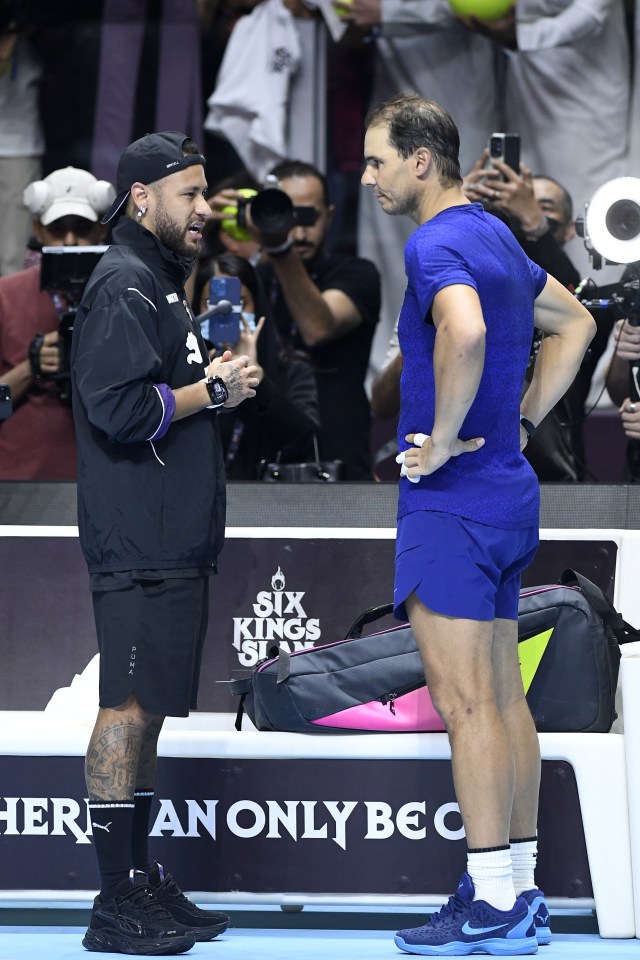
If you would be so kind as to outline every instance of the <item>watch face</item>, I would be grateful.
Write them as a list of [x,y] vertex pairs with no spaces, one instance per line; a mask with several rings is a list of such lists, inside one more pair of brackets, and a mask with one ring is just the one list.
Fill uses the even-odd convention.
[[221,378],[217,377],[207,381],[207,386],[212,403],[219,405],[223,404],[228,398],[228,391],[224,382]]

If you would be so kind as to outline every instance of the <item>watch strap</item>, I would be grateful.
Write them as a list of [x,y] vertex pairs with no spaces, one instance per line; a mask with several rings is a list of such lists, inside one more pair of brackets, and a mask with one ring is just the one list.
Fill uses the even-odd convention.
[[520,416],[520,424],[525,431],[529,440],[533,437],[537,429],[535,425],[529,420],[523,416]]

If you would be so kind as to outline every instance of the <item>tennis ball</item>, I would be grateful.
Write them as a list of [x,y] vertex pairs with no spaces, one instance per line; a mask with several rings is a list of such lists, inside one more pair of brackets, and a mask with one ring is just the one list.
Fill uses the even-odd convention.
[[[254,239],[252,233],[248,228],[239,226],[237,222],[237,208],[234,206],[227,206],[222,209],[222,213],[226,215],[225,218],[220,221],[222,229],[230,236],[237,241],[242,242],[252,241]],[[245,188],[237,190],[241,195],[249,200],[256,195],[256,190]]]
[[508,14],[514,5],[515,0],[448,0],[453,12],[461,16],[470,17],[475,17],[482,20],[491,21],[500,19]]
[[[343,17],[349,12],[340,8],[334,7],[336,14],[341,17]],[[342,3],[346,5],[351,5],[353,2],[353,0],[341,0]]]

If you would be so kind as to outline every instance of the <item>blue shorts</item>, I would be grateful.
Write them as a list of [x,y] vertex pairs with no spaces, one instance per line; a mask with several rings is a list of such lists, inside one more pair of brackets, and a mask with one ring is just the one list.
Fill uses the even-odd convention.
[[414,592],[425,606],[439,614],[456,618],[486,621],[498,618],[517,620],[521,572],[532,562],[538,548],[539,534],[537,526],[514,530],[497,528],[450,514],[434,511],[416,511],[400,518],[397,530],[394,596],[394,614],[399,620],[408,621],[405,601]]

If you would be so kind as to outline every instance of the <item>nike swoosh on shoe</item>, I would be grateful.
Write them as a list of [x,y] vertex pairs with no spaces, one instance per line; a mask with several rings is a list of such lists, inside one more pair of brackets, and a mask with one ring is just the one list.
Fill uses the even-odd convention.
[[467,936],[474,936],[483,935],[503,929],[509,925],[507,922],[499,925],[487,927],[473,927],[469,924],[469,920],[465,922],[461,928],[462,933]]

